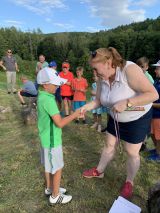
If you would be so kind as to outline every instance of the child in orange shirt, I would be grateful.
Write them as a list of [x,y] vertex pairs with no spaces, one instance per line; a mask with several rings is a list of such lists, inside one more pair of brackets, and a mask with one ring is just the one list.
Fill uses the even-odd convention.
[[[84,71],[83,67],[77,67],[76,72],[77,77],[72,81],[72,88],[74,92],[73,101],[73,106],[74,110],[76,110],[81,107],[85,105],[86,103],[86,93],[88,85],[87,80],[81,76],[83,76],[83,71]],[[86,124],[86,120],[84,115],[83,117],[81,117],[83,120],[83,124]],[[76,123],[79,123],[79,117],[76,121]]]
[[68,62],[64,62],[63,64],[62,62],[62,70],[59,74],[60,77],[66,79],[67,79],[67,83],[61,86],[60,88],[60,92],[62,99],[62,100],[64,107],[65,112],[65,116],[69,116],[67,115],[71,114],[72,108],[73,93],[71,85],[71,83],[74,77],[72,72],[69,71],[70,67],[70,64]]

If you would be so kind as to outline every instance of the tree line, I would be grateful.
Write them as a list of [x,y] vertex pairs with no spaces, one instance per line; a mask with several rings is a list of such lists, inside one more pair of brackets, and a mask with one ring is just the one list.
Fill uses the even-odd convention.
[[41,30],[39,29],[33,31],[23,32],[18,30],[14,27],[8,28],[0,28],[0,58],[4,54],[7,48],[13,49],[12,50],[20,60],[25,60],[33,62],[38,59],[38,54],[44,54],[48,62],[52,60],[56,61],[58,65],[58,69],[61,69],[61,64],[64,60],[68,60],[70,63],[73,71],[78,66],[84,66],[86,70],[89,70],[85,77],[89,77],[91,75],[90,68],[88,64],[88,59],[90,52],[100,47],[105,47],[112,46],[118,49],[125,59],[135,61],[141,56],[145,56],[149,58],[151,63],[155,63],[156,61],[160,59],[160,16],[156,19],[148,19],[142,22],[134,23],[127,25],[120,26],[114,29],[109,30],[105,30],[98,32],[94,33],[84,32],[70,32],[47,34],[43,34]]

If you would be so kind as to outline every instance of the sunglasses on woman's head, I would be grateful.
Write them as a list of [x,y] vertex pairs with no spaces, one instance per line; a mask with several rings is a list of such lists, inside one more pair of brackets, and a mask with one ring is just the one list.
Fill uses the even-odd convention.
[[13,53],[10,51],[8,51],[8,53]]
[[95,58],[97,54],[97,52],[96,51],[92,51],[91,54],[92,58]]

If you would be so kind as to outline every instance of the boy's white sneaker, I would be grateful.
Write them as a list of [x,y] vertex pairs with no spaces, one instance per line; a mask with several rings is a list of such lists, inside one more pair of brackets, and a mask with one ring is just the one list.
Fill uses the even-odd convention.
[[[49,188],[45,188],[45,195],[48,196],[52,194],[52,190]],[[67,190],[64,188],[60,187],[59,190],[60,194],[62,194],[66,193]]]
[[71,201],[72,200],[72,196],[70,195],[59,194],[58,196],[54,197],[51,196],[53,195],[50,195],[49,200],[49,202],[51,205],[56,204],[65,204]]

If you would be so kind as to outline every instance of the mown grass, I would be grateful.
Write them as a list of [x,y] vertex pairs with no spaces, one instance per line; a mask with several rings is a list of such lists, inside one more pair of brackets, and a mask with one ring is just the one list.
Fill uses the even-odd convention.
[[[0,122],[0,155],[1,161],[0,184],[0,213],[35,213],[44,212],[51,213],[51,212],[58,213],[107,213],[109,210],[113,202],[119,195],[119,190],[125,179],[125,163],[126,157],[125,153],[120,154],[118,150],[114,159],[106,170],[104,179],[86,179],[82,177],[82,171],[93,166],[97,165],[104,142],[104,134],[97,133],[88,126],[76,125],[73,122],[63,129],[63,134],[64,156],[65,166],[63,172],[62,181],[61,185],[67,188],[69,194],[73,195],[73,199],[71,203],[64,205],[59,205],[52,207],[48,205],[48,200],[44,195],[44,190],[43,169],[40,164],[39,149],[40,148],[37,130],[37,126],[25,126],[21,117],[21,109],[16,95],[7,95],[5,88],[5,74],[0,72],[0,105],[7,107],[9,106],[12,108],[12,112],[5,114],[6,120]],[[140,206],[143,212],[146,212],[146,204],[148,188],[158,181],[159,177],[159,164],[146,162],[145,157],[146,154],[142,154],[141,159],[141,167],[135,180],[134,195],[132,199],[132,202]],[[88,120],[91,124],[91,115],[89,115]],[[149,141],[149,146],[152,146],[151,141]],[[106,117],[104,116],[104,122]]]

